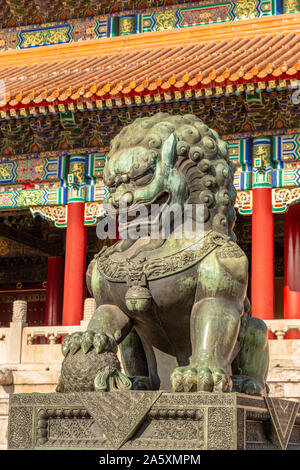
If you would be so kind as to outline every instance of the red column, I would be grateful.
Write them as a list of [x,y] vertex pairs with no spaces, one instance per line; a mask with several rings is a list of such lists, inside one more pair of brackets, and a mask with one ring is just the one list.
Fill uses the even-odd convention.
[[[284,217],[284,319],[300,319],[300,204],[298,203],[290,207]],[[300,331],[291,331],[286,335],[285,339],[293,339],[300,338]]]
[[86,228],[84,225],[84,214],[85,202],[72,202],[68,204],[68,220],[66,238],[65,265],[64,288],[63,315],[63,325],[79,325],[83,317],[83,313],[86,261]]
[[45,321],[45,325],[53,326],[54,325],[60,325],[62,321],[63,290],[64,276],[64,259],[60,257],[49,257],[47,267],[47,287],[46,304]]
[[119,230],[118,217],[116,220],[116,240],[115,238],[114,243],[118,242],[120,239]]
[[251,288],[252,315],[262,319],[274,319],[274,220],[272,210],[271,188],[254,188],[253,193],[252,236],[252,265]]

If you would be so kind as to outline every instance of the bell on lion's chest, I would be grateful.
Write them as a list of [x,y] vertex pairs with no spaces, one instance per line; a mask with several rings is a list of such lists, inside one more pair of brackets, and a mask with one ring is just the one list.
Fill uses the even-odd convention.
[[125,302],[127,307],[129,311],[134,312],[142,313],[147,311],[150,307],[152,302],[152,298],[151,294],[147,288],[139,285],[135,285],[130,287],[126,293],[125,298]]

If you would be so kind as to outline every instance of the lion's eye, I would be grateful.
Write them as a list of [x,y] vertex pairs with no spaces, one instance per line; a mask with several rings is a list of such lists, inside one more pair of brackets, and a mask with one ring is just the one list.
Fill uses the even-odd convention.
[[149,184],[152,180],[154,175],[154,173],[153,169],[149,169],[145,174],[135,179],[135,183],[140,186]]

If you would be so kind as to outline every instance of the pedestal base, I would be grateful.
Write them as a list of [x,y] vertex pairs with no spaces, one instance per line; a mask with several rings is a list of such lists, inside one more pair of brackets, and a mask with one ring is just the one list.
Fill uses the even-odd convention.
[[271,449],[279,448],[300,449],[300,420],[299,403],[275,398],[253,397],[235,393],[170,393],[159,391],[125,391],[127,392],[50,394],[11,394],[10,399],[8,443],[8,449],[111,449],[134,450],[218,450]]

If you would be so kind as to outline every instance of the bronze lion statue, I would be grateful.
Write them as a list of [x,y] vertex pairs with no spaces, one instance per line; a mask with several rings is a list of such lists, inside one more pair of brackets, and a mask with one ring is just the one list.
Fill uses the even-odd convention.
[[[248,259],[237,244],[233,229],[236,216],[234,207],[236,192],[233,185],[234,165],[229,161],[227,145],[217,134],[194,115],[173,115],[158,112],[154,116],[137,119],[125,128],[112,140],[104,171],[104,181],[111,193],[107,203],[118,212],[125,203],[129,215],[141,204],[147,207],[158,203],[158,231],[162,228],[160,221],[165,211],[174,203],[179,207],[190,207],[192,223],[195,218],[193,210],[198,206],[202,207],[203,230],[187,236],[178,237],[171,217],[169,237],[155,237],[125,238],[96,255],[88,268],[87,275],[88,288],[96,301],[97,309],[85,333],[75,333],[67,337],[63,344],[64,361],[57,391],[89,390],[154,389],[172,390],[176,392],[228,392],[233,391],[258,395],[268,393],[266,378],[268,367],[268,336],[265,322],[250,316],[250,304],[246,294],[248,279]],[[115,354],[120,344],[123,372]],[[146,222],[150,228],[152,218],[147,212]],[[82,372],[78,379],[78,366]],[[97,355],[103,359],[95,361]]]

